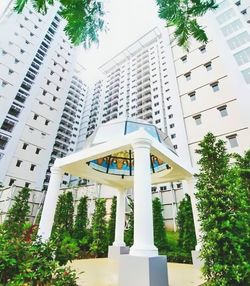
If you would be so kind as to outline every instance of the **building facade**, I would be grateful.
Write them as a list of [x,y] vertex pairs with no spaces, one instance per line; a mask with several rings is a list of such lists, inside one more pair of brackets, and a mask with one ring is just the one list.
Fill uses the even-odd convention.
[[[73,138],[78,136],[78,127],[82,110],[80,106],[83,95],[88,91],[76,74],[75,70],[76,60],[76,49],[69,42],[63,30],[65,24],[58,12],[60,8],[57,2],[44,16],[34,11],[30,5],[26,6],[22,14],[12,12],[14,1],[6,1],[5,9],[1,11],[0,44],[0,129],[0,181],[6,186],[16,185],[29,187],[37,190],[41,190],[48,177],[48,164],[53,162],[55,153],[60,156],[73,151],[77,142]],[[77,109],[71,108],[77,100]]]

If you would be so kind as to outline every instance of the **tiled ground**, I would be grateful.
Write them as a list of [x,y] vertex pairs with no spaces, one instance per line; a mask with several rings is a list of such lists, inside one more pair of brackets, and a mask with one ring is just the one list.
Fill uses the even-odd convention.
[[[78,282],[80,286],[118,286],[118,264],[114,261],[105,258],[103,259],[96,259],[76,260],[72,262],[71,266],[79,273],[83,271],[83,273],[77,275],[79,276]],[[195,268],[191,265],[172,263],[168,263],[169,286],[197,286],[202,284],[201,274],[199,270]],[[135,285],[138,286],[144,286],[142,285]],[[133,285],[127,285],[130,286],[135,286]]]

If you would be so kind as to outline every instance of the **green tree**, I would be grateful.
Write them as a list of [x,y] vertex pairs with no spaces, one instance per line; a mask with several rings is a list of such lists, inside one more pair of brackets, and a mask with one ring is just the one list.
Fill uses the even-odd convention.
[[87,234],[88,216],[88,208],[87,203],[88,199],[87,196],[85,196],[80,199],[77,209],[77,212],[75,220],[74,229],[74,238],[76,238],[78,240],[82,240]]
[[11,235],[17,236],[21,235],[24,229],[25,223],[29,222],[28,221],[28,216],[30,211],[29,202],[30,192],[31,190],[27,188],[22,188],[18,194],[15,198],[13,206],[11,208],[8,213],[7,218],[4,223],[4,227],[7,232]]
[[153,201],[153,216],[154,236],[154,242],[156,246],[160,252],[165,251],[167,246],[166,236],[166,232],[165,228],[164,219],[162,213],[162,207],[161,202],[159,198],[155,198]]
[[59,196],[56,208],[53,227],[52,230],[52,234],[53,236],[56,232],[56,236],[60,236],[61,237],[65,235],[66,234],[72,235],[73,233],[73,220],[74,212],[73,197],[72,192],[67,192],[65,193],[64,193]]
[[115,237],[115,231],[116,215],[116,210],[117,202],[117,198],[114,196],[112,200],[111,211],[110,220],[109,218],[108,225],[108,237],[109,245],[112,245],[114,241]]
[[[197,19],[209,11],[218,8],[214,0],[155,0],[159,8],[159,17],[167,21],[167,25],[175,27],[175,36],[177,39],[177,43],[181,46],[188,47],[188,41],[190,36],[194,37],[197,40],[206,43],[208,39],[204,30],[198,23]],[[72,43],[76,45],[83,43],[85,47],[89,47],[92,42],[98,42],[100,32],[104,29],[105,25],[104,18],[104,7],[102,1],[94,0],[90,1],[82,0],[77,0],[73,1],[69,0],[59,0],[62,8],[60,15],[67,21],[65,31]],[[54,4],[54,0],[16,0],[15,10],[17,13],[21,13],[28,2],[31,2],[36,11],[43,14],[46,14],[49,6]]]
[[177,221],[179,233],[178,243],[180,248],[183,252],[189,254],[191,257],[191,251],[194,250],[197,242],[196,239],[194,223],[193,215],[192,210],[191,200],[189,195],[187,194],[186,193],[184,198],[180,203],[179,208],[177,216]]
[[250,237],[249,220],[249,208],[248,189],[241,176],[240,167],[236,164],[230,165],[230,155],[226,153],[225,143],[221,140],[217,141],[214,135],[209,133],[199,145],[200,149],[196,151],[201,157],[199,161],[200,171],[197,177],[197,181],[196,186],[198,191],[196,196],[198,200],[197,206],[201,223],[202,237],[202,242],[201,257],[204,261],[203,273],[209,286],[242,286],[250,285],[249,275],[250,273],[250,267],[248,254]]
[[100,199],[96,199],[95,205],[95,209],[92,220],[92,236],[93,240],[91,244],[90,249],[91,253],[96,257],[103,257],[107,255],[108,247],[107,225],[105,218],[106,214],[106,203],[105,199],[99,198]]
[[127,225],[127,229],[125,231],[125,242],[127,246],[132,246],[134,241],[134,203],[132,198],[128,197],[127,196],[128,202],[128,206],[130,209],[129,214],[128,212]]

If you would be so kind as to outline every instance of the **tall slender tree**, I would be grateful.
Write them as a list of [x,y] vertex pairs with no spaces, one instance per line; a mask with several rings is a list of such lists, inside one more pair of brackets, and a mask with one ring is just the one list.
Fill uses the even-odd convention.
[[52,234],[56,233],[57,236],[63,236],[66,234],[72,235],[73,233],[73,218],[74,214],[73,197],[72,192],[65,192],[59,196],[56,208],[53,227],[52,232]]
[[187,193],[184,198],[180,203],[178,212],[177,216],[177,220],[179,233],[178,243],[180,248],[183,252],[189,254],[191,257],[191,251],[194,250],[197,242],[196,241],[195,229],[191,202],[190,196]]
[[161,202],[159,198],[154,198],[153,203],[153,216],[154,236],[154,241],[155,245],[158,249],[161,253],[161,251],[165,251],[167,246],[166,236],[166,232],[165,228],[164,219],[162,213],[162,207]]
[[241,176],[240,170],[237,164],[232,166],[230,163],[230,156],[226,151],[225,143],[221,140],[217,141],[214,135],[209,133],[199,145],[197,152],[201,157],[198,163],[200,167],[200,171],[197,177],[197,182],[196,186],[198,190],[196,195],[198,200],[197,208],[198,208],[201,225],[202,235],[202,242],[201,257],[204,261],[203,273],[209,286],[241,286],[250,285],[250,271],[248,254],[250,237],[249,218],[250,210],[248,189]]
[[15,199],[13,206],[11,208],[8,213],[7,218],[4,223],[4,228],[10,235],[17,236],[21,235],[24,229],[24,225],[28,220],[28,216],[30,211],[29,200],[31,190],[27,188],[22,188],[19,192]]
[[87,234],[88,216],[88,208],[87,203],[88,199],[87,196],[81,197],[77,208],[77,212],[75,220],[74,229],[74,238],[78,240],[83,240],[81,239],[86,238]]
[[131,197],[127,197],[128,201],[128,206],[130,209],[129,214],[128,212],[127,225],[127,229],[125,231],[125,242],[127,246],[132,246],[134,241],[134,202],[132,198]]
[[93,240],[90,247],[90,250],[95,257],[103,257],[107,255],[108,247],[107,225],[105,218],[106,214],[106,203],[105,199],[99,198],[98,200],[97,198],[95,205],[95,209],[92,220],[92,236]]
[[116,210],[117,202],[117,198],[114,196],[112,200],[111,211],[110,217],[108,223],[108,237],[109,245],[112,245],[114,241],[115,237],[115,232],[116,216]]

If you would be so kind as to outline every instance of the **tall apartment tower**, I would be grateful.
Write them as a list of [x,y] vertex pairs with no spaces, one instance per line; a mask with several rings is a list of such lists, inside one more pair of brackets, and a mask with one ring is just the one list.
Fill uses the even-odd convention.
[[[80,105],[75,109],[73,105],[81,100],[86,87],[82,88],[82,82],[76,77],[74,68],[76,61],[76,50],[69,42],[63,31],[65,23],[58,13],[59,7],[58,3],[51,7],[46,15],[37,14],[28,4],[21,15],[12,12],[12,1],[6,1],[7,7],[1,15],[0,40],[0,135],[0,180],[6,186],[14,184],[21,186],[26,186],[34,189],[41,190],[44,182],[45,177],[49,162],[52,162],[56,151],[66,154],[66,149],[73,151],[76,143],[73,139],[77,132],[77,120],[80,115]],[[67,133],[68,128],[67,124],[70,124],[70,138]],[[81,86],[80,91],[75,89]],[[71,121],[73,116],[75,120]]]
[[[179,122],[168,124],[169,120],[173,117],[173,107],[169,102],[171,95],[176,94],[177,90],[176,87],[170,79],[168,63],[169,59],[169,55],[165,45],[163,35],[159,28],[154,28],[146,34],[110,60],[101,66],[100,70],[105,74],[106,78],[103,85],[104,93],[102,123],[120,117],[134,117],[145,120],[156,125],[160,129],[164,132],[169,134],[173,143],[175,149],[182,150],[183,155],[187,151],[184,143],[185,141],[177,143],[176,138],[176,129],[184,132],[184,126],[180,119]],[[181,110],[175,107],[175,112],[181,115]]]
[[[170,64],[174,64],[175,73],[179,92],[179,96],[172,97],[171,102],[180,103],[183,114],[183,120],[185,127],[190,155],[193,165],[195,166],[199,156],[194,152],[198,148],[198,144],[208,132],[212,132],[216,137],[226,141],[228,151],[242,154],[245,151],[250,148],[250,118],[249,116],[250,104],[249,90],[250,86],[250,23],[249,7],[246,6],[247,1],[230,1],[226,0],[221,2],[218,9],[213,13],[208,14],[202,21],[206,24],[209,41],[205,46],[197,42],[193,42],[188,53],[167,38],[166,41],[166,46],[171,49],[172,57]],[[170,38],[172,37],[170,29]]]

